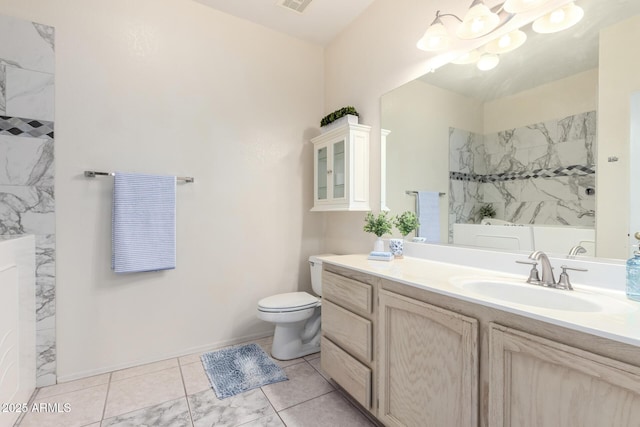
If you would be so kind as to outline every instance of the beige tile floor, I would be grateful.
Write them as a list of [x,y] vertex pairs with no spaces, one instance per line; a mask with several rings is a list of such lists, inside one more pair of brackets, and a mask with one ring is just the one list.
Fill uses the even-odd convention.
[[[321,371],[319,354],[284,362],[278,361],[290,380],[269,385],[222,400],[217,399],[210,386],[200,360],[199,353],[38,389],[33,403],[67,404],[71,406],[69,412],[30,412],[22,420],[19,427],[73,427],[154,426],[169,427],[188,426],[299,427],[354,427],[374,425],[338,391],[331,380]],[[256,341],[270,353],[271,337]]]

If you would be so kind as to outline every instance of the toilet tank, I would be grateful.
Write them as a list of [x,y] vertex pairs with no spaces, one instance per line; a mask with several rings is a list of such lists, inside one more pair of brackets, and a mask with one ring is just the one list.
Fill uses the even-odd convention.
[[315,255],[309,257],[309,262],[311,274],[311,281],[313,290],[318,296],[322,296],[322,257],[327,256],[334,255],[332,254],[325,254],[323,255]]

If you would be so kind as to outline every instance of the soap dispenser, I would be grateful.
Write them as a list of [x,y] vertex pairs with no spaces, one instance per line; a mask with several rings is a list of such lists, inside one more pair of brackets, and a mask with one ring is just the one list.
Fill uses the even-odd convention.
[[[640,301],[640,246],[634,245],[638,248],[634,252],[634,256],[626,262],[626,294],[628,298],[636,301]],[[640,241],[640,232],[636,232],[634,237]]]

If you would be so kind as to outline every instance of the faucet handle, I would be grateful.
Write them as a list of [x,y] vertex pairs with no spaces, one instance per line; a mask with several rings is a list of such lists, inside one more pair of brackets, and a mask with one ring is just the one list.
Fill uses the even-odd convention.
[[532,284],[540,284],[540,280],[539,273],[536,267],[538,263],[534,261],[526,261],[516,260],[516,263],[531,265],[532,267],[530,271],[529,276],[526,282]]
[[558,280],[556,287],[560,289],[574,290],[570,282],[569,277],[566,271],[568,270],[575,271],[580,271],[585,272],[589,270],[583,268],[579,268],[569,267],[565,265],[561,265],[562,272]]

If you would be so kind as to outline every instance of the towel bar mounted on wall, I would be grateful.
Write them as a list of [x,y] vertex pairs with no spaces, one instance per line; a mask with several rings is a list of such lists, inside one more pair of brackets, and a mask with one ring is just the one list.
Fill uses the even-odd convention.
[[[417,195],[418,193],[418,191],[415,191],[407,190],[404,192],[408,195]],[[443,192],[439,192],[439,196],[443,196],[447,194]]]
[[[89,178],[93,178],[97,176],[113,176],[116,174],[112,172],[85,171],[84,172],[84,176]],[[186,183],[194,183],[195,181],[194,177],[179,177],[179,176],[175,178],[179,181],[183,181]]]

